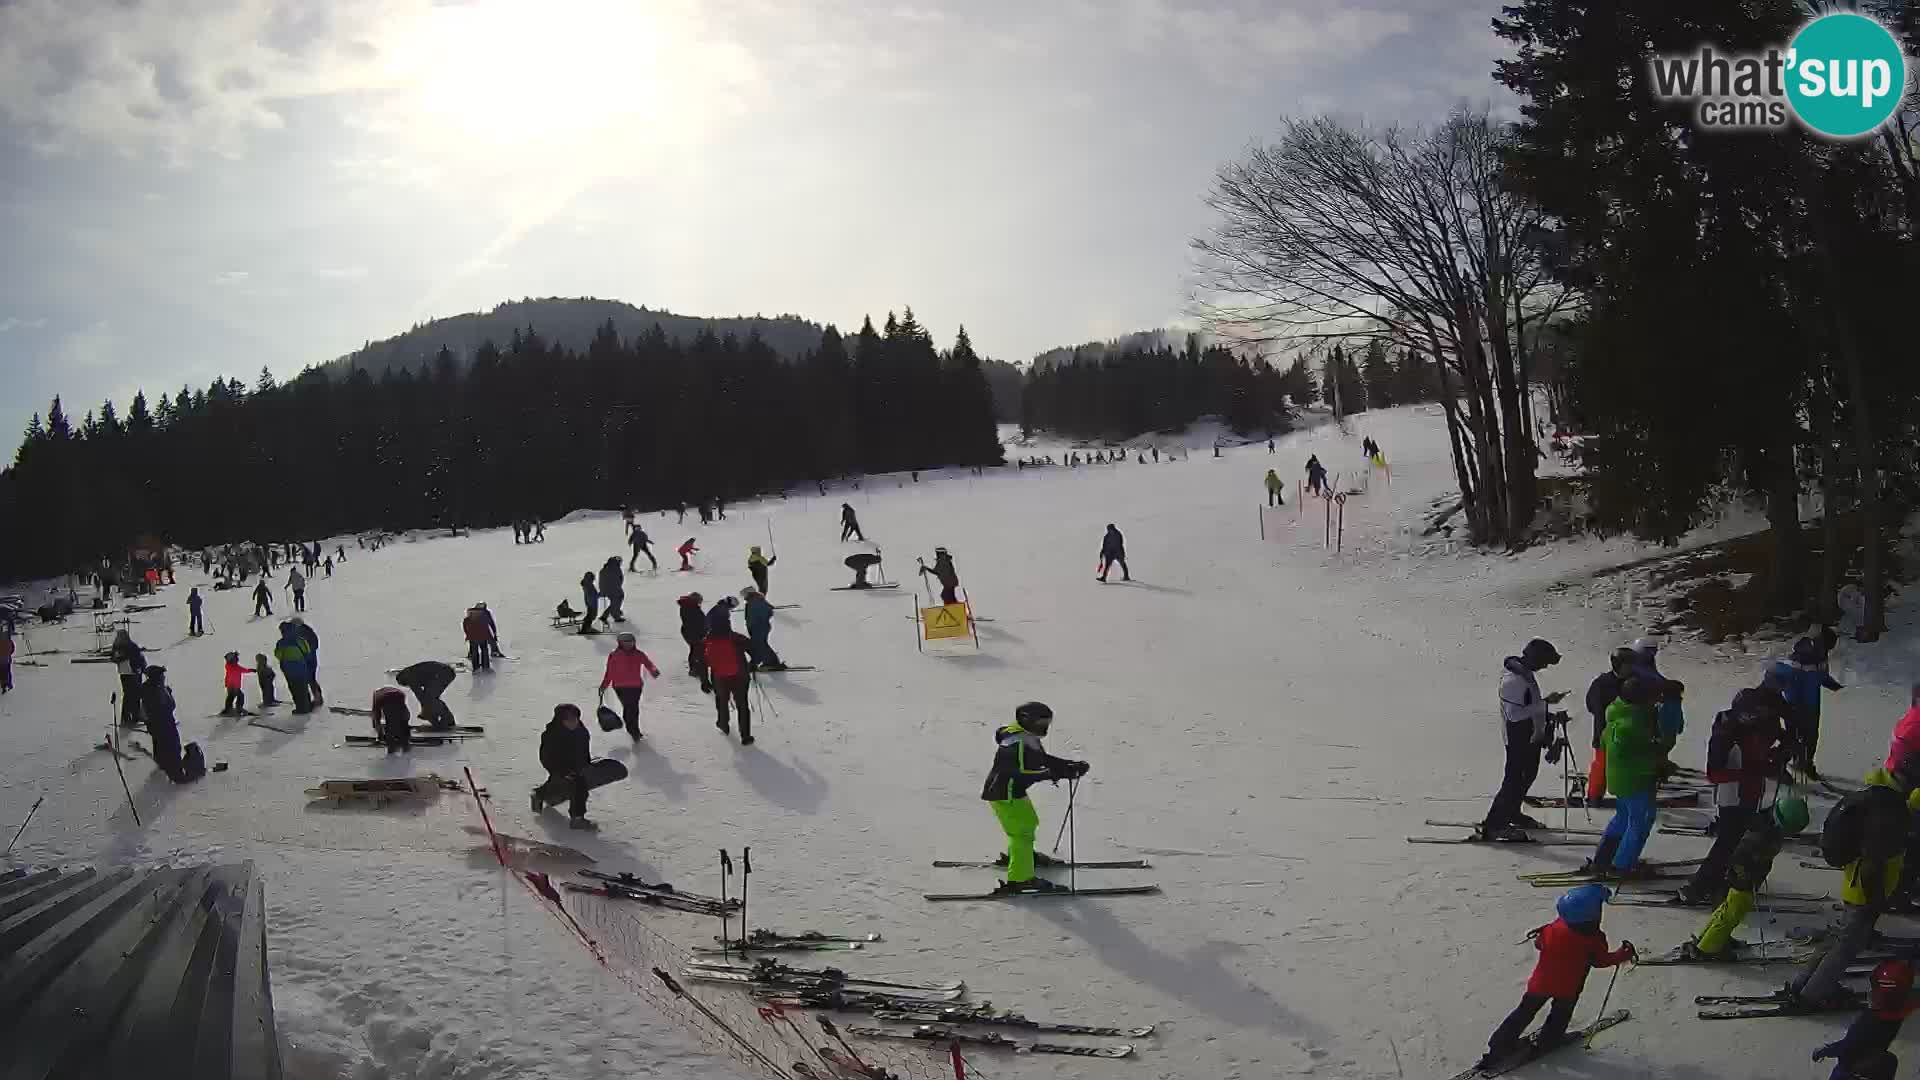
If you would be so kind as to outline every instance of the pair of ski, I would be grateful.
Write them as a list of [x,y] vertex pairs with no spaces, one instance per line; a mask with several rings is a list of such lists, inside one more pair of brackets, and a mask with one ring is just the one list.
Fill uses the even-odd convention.
[[[1139,895],[1158,893],[1158,884],[1143,885],[1052,889],[1041,891],[994,891],[970,893],[924,893],[924,899],[936,902],[965,901],[989,901],[1090,896]],[[1151,867],[1145,860],[1067,861],[1036,853],[1035,864],[1038,869],[1146,869]],[[986,869],[1005,869],[1004,856],[1001,860],[981,861],[935,860],[933,866],[944,868]]]
[[[429,725],[417,724],[410,726],[410,731],[417,734],[478,735],[486,733],[483,725],[453,725],[448,727],[436,728]],[[329,706],[329,711],[336,714],[371,718],[372,714],[371,710],[342,706]]]
[[951,1004],[907,996],[839,988],[817,991],[790,991],[779,988],[759,988],[752,992],[760,999],[785,1006],[870,1013],[877,1019],[895,1022],[1013,1027],[1037,1033],[1078,1035],[1094,1037],[1139,1038],[1151,1035],[1155,1029],[1153,1025],[1122,1027],[1038,1021],[1017,1013],[996,1010],[989,1003]]
[[[1565,808],[1578,809],[1582,808],[1605,809],[1615,808],[1616,800],[1610,796],[1594,800],[1579,798],[1570,799],[1560,796],[1538,796],[1528,795],[1523,798],[1525,805],[1536,808],[1561,809]],[[1681,809],[1698,806],[1698,791],[1689,793],[1661,796],[1655,799],[1655,807],[1665,809]]]
[[[1485,835],[1481,831],[1481,823],[1426,819],[1428,826],[1470,829],[1469,835],[1463,837],[1417,836],[1406,836],[1407,843],[1421,844],[1507,846],[1593,846],[1594,840],[1581,830],[1572,829],[1564,830],[1551,829],[1541,830],[1523,829],[1521,835],[1506,837]],[[1554,835],[1537,835],[1547,832]]]
[[868,1038],[928,1042],[946,1045],[957,1044],[1010,1051],[1021,1054],[1061,1055],[1115,1059],[1131,1056],[1134,1050],[1132,1044],[1121,1043],[1090,1046],[1020,1041],[995,1033],[979,1033],[965,1032],[943,1025],[923,1024],[909,1029],[850,1026],[846,1029],[850,1034]]
[[729,982],[802,989],[810,988],[827,989],[849,988],[882,990],[897,995],[952,1001],[964,996],[966,988],[962,981],[930,982],[914,982],[851,976],[839,968],[811,968],[797,967],[770,959],[762,959],[749,964],[724,961],[691,960],[685,970],[686,977],[704,981]]
[[788,934],[766,929],[755,929],[746,938],[730,940],[715,936],[713,945],[694,946],[691,951],[697,954],[742,953],[757,951],[834,951],[863,949],[867,944],[882,941],[881,935],[877,933],[858,935],[835,935],[809,931],[798,934]]
[[1652,881],[1674,880],[1691,876],[1690,868],[1696,867],[1703,859],[1664,860],[1643,860],[1625,877],[1618,877],[1615,873],[1582,869],[1518,874],[1516,878],[1539,887],[1556,887],[1595,883],[1624,887],[1629,887]]
[[678,890],[668,883],[650,883],[624,872],[615,874],[589,869],[580,869],[577,874],[599,883],[593,886],[569,881],[566,886],[574,891],[595,893],[616,898],[631,899],[713,914],[736,911],[742,906],[739,898],[721,898]]
[[1561,1039],[1548,1043],[1542,1043],[1537,1033],[1523,1037],[1512,1051],[1494,1061],[1470,1068],[1454,1075],[1450,1080],[1476,1080],[1505,1075],[1557,1050],[1577,1044],[1584,1045],[1596,1035],[1631,1018],[1631,1013],[1626,1010],[1617,1010],[1603,1015],[1585,1027],[1567,1032]]
[[[1718,906],[1719,900],[1682,901],[1677,890],[1643,890],[1633,894],[1617,893],[1609,902],[1614,905],[1674,908],[1692,910],[1711,910]],[[1815,904],[1830,899],[1823,895],[1786,892],[1770,892],[1760,897],[1756,905],[1757,909],[1772,914],[1786,914],[1809,915],[1821,913],[1824,909]]]
[[[1661,834],[1711,838],[1714,834],[1703,826],[1661,825],[1658,830]],[[1818,834],[1785,835],[1782,842],[1789,845],[1796,845],[1816,848],[1820,845]]]
[[1790,996],[1783,991],[1766,995],[1702,995],[1695,998],[1699,1018],[1705,1020],[1720,1020],[1812,1015],[1824,1013],[1855,1011],[1865,1007],[1865,996],[1849,992],[1842,993],[1825,1002],[1817,1003],[1806,1002]]
[[[410,747],[432,747],[453,745],[467,739],[480,738],[485,736],[470,734],[440,734],[412,735],[409,741]],[[382,737],[366,735],[346,735],[342,743],[336,744],[334,748],[353,748],[386,747],[388,742]]]

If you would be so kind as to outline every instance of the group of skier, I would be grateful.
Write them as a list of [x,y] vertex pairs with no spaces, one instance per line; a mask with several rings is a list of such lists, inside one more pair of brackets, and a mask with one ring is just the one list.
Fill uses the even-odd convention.
[[[1597,880],[1561,897],[1558,920],[1533,932],[1541,956],[1521,1003],[1493,1034],[1482,1069],[1552,1046],[1563,1036],[1588,970],[1635,958],[1631,943],[1610,951],[1598,925],[1608,883],[1644,875],[1638,859],[1653,825],[1658,783],[1678,772],[1669,756],[1684,728],[1683,685],[1659,672],[1657,643],[1645,637],[1615,651],[1587,691],[1585,705],[1594,722],[1587,799],[1594,803],[1611,794],[1616,813],[1583,870]],[[1702,929],[1678,950],[1695,961],[1728,958],[1742,946],[1735,937],[1788,838],[1808,828],[1810,811],[1795,782],[1817,780],[1813,757],[1819,735],[1821,691],[1843,689],[1827,669],[1836,634],[1825,628],[1796,642],[1790,658],[1766,664],[1757,686],[1741,689],[1715,717],[1707,743],[1706,781],[1712,786],[1716,811],[1712,847],[1675,897],[1681,906],[1713,908]],[[1819,1011],[1846,1002],[1840,980],[1873,940],[1879,915],[1888,909],[1912,908],[1920,881],[1920,683],[1915,684],[1909,710],[1895,727],[1886,761],[1829,812],[1821,829],[1820,851],[1843,875],[1842,912],[1776,999],[1788,1011]],[[1544,825],[1521,812],[1522,800],[1537,774],[1542,749],[1565,750],[1566,714],[1549,711],[1566,694],[1541,692],[1537,674],[1561,660],[1552,643],[1536,638],[1504,662],[1499,695],[1505,763],[1502,785],[1476,835],[1486,842],[1525,842]],[[1838,1058],[1833,1077],[1891,1079],[1897,1064],[1887,1047],[1901,1020],[1918,1006],[1908,1003],[1913,973],[1905,960],[1891,960],[1872,971],[1870,1004],[1841,1040],[1815,1051],[1815,1060]],[[1523,1041],[1522,1033],[1540,1008],[1552,1005],[1541,1034]]]

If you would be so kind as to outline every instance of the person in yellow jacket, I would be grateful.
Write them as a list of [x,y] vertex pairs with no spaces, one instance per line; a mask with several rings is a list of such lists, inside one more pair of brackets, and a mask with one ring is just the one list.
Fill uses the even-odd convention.
[[1864,776],[1866,787],[1845,797],[1828,815],[1822,830],[1822,854],[1830,862],[1846,858],[1843,868],[1843,911],[1825,936],[1825,945],[1785,987],[1785,997],[1810,1008],[1825,1006],[1841,995],[1840,978],[1873,938],[1876,924],[1898,886],[1914,810],[1920,809],[1920,793],[1914,781],[1920,780],[1920,756],[1909,755],[1894,774],[1879,766]]
[[754,581],[756,589],[764,596],[768,594],[768,568],[777,560],[777,556],[769,557],[763,555],[761,548],[757,545],[751,546],[747,562],[747,566]]
[[988,801],[1008,840],[1006,853],[1007,879],[994,891],[1002,893],[1060,891],[1065,887],[1035,877],[1034,845],[1038,824],[1038,815],[1026,793],[1032,784],[1045,780],[1075,780],[1087,774],[1088,763],[1057,758],[1045,752],[1041,739],[1049,731],[1054,713],[1045,703],[1031,701],[1016,707],[1014,723],[996,730],[996,754],[980,798]]
[[1285,506],[1282,492],[1284,484],[1273,468],[1266,471],[1264,482],[1269,498],[1268,506]]

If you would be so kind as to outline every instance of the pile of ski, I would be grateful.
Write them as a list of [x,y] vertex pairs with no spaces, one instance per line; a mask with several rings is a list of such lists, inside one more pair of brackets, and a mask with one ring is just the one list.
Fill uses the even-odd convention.
[[1864,996],[1850,993],[1839,994],[1827,1002],[1809,1003],[1790,996],[1783,991],[1765,995],[1702,995],[1695,998],[1699,1019],[1715,1020],[1795,1016],[1858,1010],[1865,1004]]
[[[1609,797],[1589,801],[1580,796],[1570,800],[1560,796],[1539,796],[1527,795],[1523,801],[1530,807],[1551,809],[1592,807],[1610,809],[1615,807],[1616,799]],[[1678,809],[1696,806],[1700,792],[1694,791],[1686,793],[1660,796],[1655,799],[1657,808]]]
[[770,959],[762,959],[749,964],[695,960],[690,962],[685,971],[686,977],[706,981],[732,982],[800,988],[837,988],[844,987],[877,989],[899,994],[911,994],[954,1001],[965,994],[965,984],[959,981],[927,983],[856,977],[836,968],[815,969],[796,967]]
[[1045,1054],[1108,1058],[1124,1058],[1133,1054],[1133,1046],[1123,1043],[1089,1046],[1017,1041],[1000,1034],[962,1032],[950,1027],[931,1025],[921,1025],[910,1029],[891,1029],[851,1026],[846,1029],[851,1034],[868,1038],[932,1042],[942,1044],[959,1044],[1011,1051],[1026,1054]]
[[790,1007],[849,1012],[871,1012],[882,1009],[913,1011],[941,1005],[942,1001],[932,1001],[921,995],[857,989],[831,985],[817,986],[790,986],[774,984],[748,985],[748,993],[766,1002]]
[[[1143,869],[1152,868],[1146,860],[1112,860],[1072,862],[1040,856],[1036,853],[1035,867],[1043,869],[1053,868],[1098,870]],[[983,869],[1005,869],[1007,865],[1004,855],[997,860],[988,861],[934,860],[932,866],[939,868]]]
[[1624,1009],[1605,1014],[1586,1027],[1567,1032],[1561,1040],[1543,1045],[1538,1038],[1538,1033],[1524,1036],[1517,1047],[1506,1056],[1484,1067],[1477,1065],[1455,1075],[1451,1080],[1473,1080],[1504,1075],[1564,1047],[1583,1044],[1594,1035],[1629,1019],[1632,1015]]
[[572,891],[623,899],[702,914],[719,915],[739,910],[741,901],[737,898],[723,899],[702,894],[683,892],[666,883],[648,883],[628,873],[613,874],[589,869],[583,869],[577,872],[595,883],[565,882],[565,887]]
[[[1544,832],[1570,836],[1584,836],[1598,838],[1605,834],[1603,828],[1558,827],[1549,825],[1538,828],[1519,826],[1526,832]],[[1477,821],[1456,821],[1433,819],[1426,819],[1424,824],[1435,827],[1462,828],[1478,831],[1484,823]]]
[[1593,839],[1571,835],[1546,836],[1529,833],[1512,839],[1485,836],[1475,832],[1463,837],[1418,836],[1406,836],[1407,842],[1418,844],[1447,844],[1458,845],[1562,847],[1569,846],[1591,847],[1594,843]]
[[[1711,837],[1715,834],[1706,826],[1660,825],[1658,831],[1663,834],[1696,837]],[[1783,843],[1790,845],[1799,845],[1818,849],[1820,837],[1816,834],[1805,834],[1787,835],[1783,837]]]
[[1704,965],[1745,964],[1761,964],[1805,961],[1811,954],[1811,948],[1806,941],[1786,939],[1748,944],[1732,950],[1725,956],[1705,956],[1689,953],[1684,945],[1659,953],[1652,953],[1640,956],[1634,963],[1649,966],[1697,964]]
[[1540,887],[1554,887],[1593,883],[1599,883],[1629,887],[1641,882],[1677,879],[1692,876],[1687,868],[1697,866],[1703,859],[1691,859],[1660,861],[1644,860],[1635,867],[1631,875],[1623,879],[1608,873],[1600,873],[1582,869],[1518,874],[1517,878]]

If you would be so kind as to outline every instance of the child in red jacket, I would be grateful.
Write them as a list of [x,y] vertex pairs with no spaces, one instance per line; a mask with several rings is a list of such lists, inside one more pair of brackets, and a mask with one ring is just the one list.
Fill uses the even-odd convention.
[[1638,955],[1631,942],[1623,941],[1620,949],[1608,952],[1606,936],[1600,930],[1601,913],[1609,895],[1604,885],[1588,884],[1569,891],[1557,902],[1558,919],[1530,934],[1540,955],[1521,1001],[1490,1037],[1488,1051],[1477,1067],[1483,1069],[1493,1067],[1521,1047],[1521,1034],[1543,1006],[1551,1002],[1550,1012],[1534,1043],[1546,1048],[1563,1039],[1590,969],[1614,966]]
[[226,696],[220,715],[225,716],[241,715],[245,713],[243,685],[243,676],[255,670],[240,665],[238,652],[225,653],[224,683]]
[[678,569],[682,571],[689,571],[693,569],[690,559],[690,555],[698,551],[694,538],[690,537],[676,549],[681,558],[681,565]]

